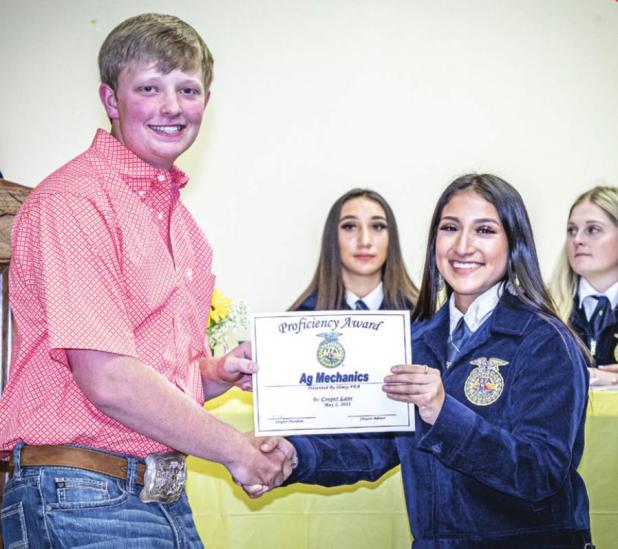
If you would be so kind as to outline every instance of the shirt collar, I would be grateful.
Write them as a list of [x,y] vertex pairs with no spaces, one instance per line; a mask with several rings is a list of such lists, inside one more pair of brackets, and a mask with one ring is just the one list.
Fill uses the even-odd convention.
[[450,295],[449,304],[449,311],[450,317],[449,330],[451,334],[462,316],[464,320],[471,332],[476,332],[483,323],[490,315],[498,303],[504,289],[504,282],[499,282],[487,290],[475,299],[464,315],[456,306],[455,303],[454,293]]
[[346,290],[345,298],[346,302],[351,309],[355,309],[356,302],[360,299],[366,304],[369,310],[379,310],[383,302],[384,298],[383,284],[381,281],[377,287],[364,297],[361,298],[349,290]]
[[115,170],[134,192],[147,191],[152,188],[157,190],[168,189],[173,186],[179,189],[185,186],[188,181],[188,177],[184,172],[174,165],[168,170],[158,169],[144,161],[120,142],[108,132],[102,129],[98,129],[91,147],[96,150],[105,157],[113,165]]
[[618,281],[611,286],[604,292],[597,291],[584,277],[580,277],[578,288],[579,305],[581,308],[583,303],[584,311],[588,320],[589,320],[596,307],[596,299],[585,299],[603,295],[609,299],[612,309],[616,308],[618,304]]

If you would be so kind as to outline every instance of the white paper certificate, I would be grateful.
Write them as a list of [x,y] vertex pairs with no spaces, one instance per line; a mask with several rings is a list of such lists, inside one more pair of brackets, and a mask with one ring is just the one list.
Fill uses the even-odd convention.
[[256,436],[414,430],[414,409],[409,404],[390,400],[382,391],[383,380],[394,364],[411,364],[410,322],[409,311],[322,311],[251,315],[253,358],[260,367],[253,380],[254,428]]

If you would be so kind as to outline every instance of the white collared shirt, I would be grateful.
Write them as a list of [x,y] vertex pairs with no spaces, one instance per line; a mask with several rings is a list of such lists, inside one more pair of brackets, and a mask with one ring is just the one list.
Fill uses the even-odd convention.
[[579,303],[580,308],[583,305],[587,320],[589,321],[597,305],[597,300],[594,296],[606,296],[610,302],[612,309],[615,309],[618,304],[618,282],[615,283],[604,292],[600,292],[593,288],[590,284],[584,277],[580,277],[578,289]]
[[491,314],[499,301],[504,289],[504,282],[499,282],[477,297],[469,307],[465,314],[458,310],[455,303],[454,293],[451,294],[449,301],[449,311],[450,317],[449,330],[449,334],[452,334],[460,318],[464,316],[464,321],[469,329],[472,333],[476,332],[483,323]]
[[351,309],[356,309],[356,302],[360,299],[366,304],[369,310],[378,310],[382,304],[384,299],[383,283],[381,281],[377,287],[364,297],[361,298],[355,295],[352,291],[346,290],[345,298],[346,302]]

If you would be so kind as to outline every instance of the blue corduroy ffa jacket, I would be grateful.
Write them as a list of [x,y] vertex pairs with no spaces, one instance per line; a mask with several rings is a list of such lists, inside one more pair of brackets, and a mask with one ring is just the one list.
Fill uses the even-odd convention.
[[328,486],[352,483],[362,479],[373,480],[400,463],[411,529],[417,547],[470,547],[482,542],[508,543],[512,546],[557,538],[562,534],[567,540],[572,532],[589,530],[588,500],[584,484],[576,469],[582,456],[588,380],[585,362],[575,340],[562,324],[530,310],[506,292],[491,316],[464,346],[459,356],[449,368],[444,367],[449,323],[448,304],[430,320],[412,325],[414,363],[440,369],[447,396],[436,422],[432,427],[416,417],[416,432],[340,436],[307,436],[290,438],[299,455],[299,465],[288,482],[314,483]]

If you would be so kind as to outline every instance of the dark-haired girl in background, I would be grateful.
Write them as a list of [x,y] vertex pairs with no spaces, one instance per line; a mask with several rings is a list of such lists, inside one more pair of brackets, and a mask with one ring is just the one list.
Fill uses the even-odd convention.
[[553,295],[562,318],[570,324],[590,350],[599,368],[590,368],[590,385],[618,385],[618,188],[610,186],[597,186],[579,196],[570,208],[565,246],[552,281]]
[[[394,366],[383,387],[389,398],[417,404],[417,432],[348,436],[291,437],[300,462],[288,481],[335,485],[375,479],[400,463],[415,548],[488,547],[583,547],[590,541],[588,503],[585,487],[577,469],[583,450],[587,385],[586,362],[574,335],[558,320],[542,281],[527,212],[518,191],[496,176],[470,174],[457,179],[444,191],[437,204],[431,222],[424,274],[412,329],[414,365]],[[448,297],[447,303],[438,309],[440,295]]]
[[290,310],[387,309],[411,309],[416,300],[418,293],[405,268],[400,247],[397,225],[392,209],[381,195],[372,190],[356,188],[349,191],[337,199],[329,211],[324,227],[319,262],[311,283],[293,304]]

